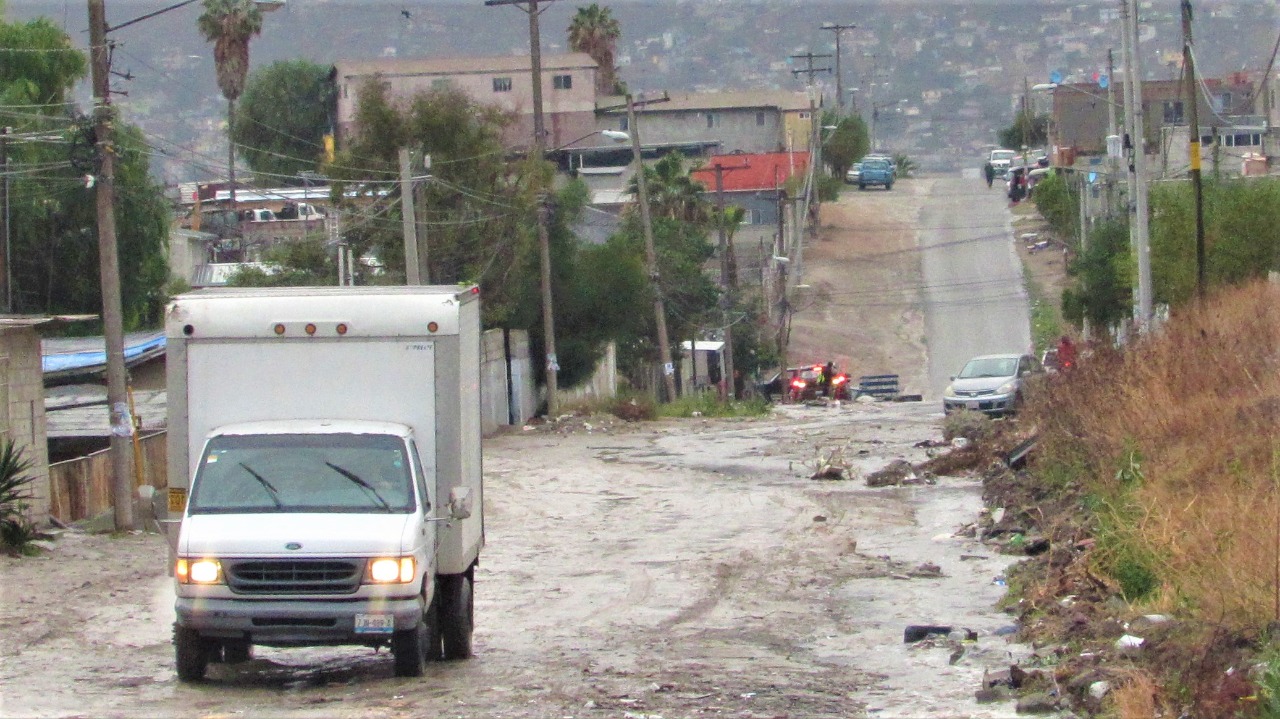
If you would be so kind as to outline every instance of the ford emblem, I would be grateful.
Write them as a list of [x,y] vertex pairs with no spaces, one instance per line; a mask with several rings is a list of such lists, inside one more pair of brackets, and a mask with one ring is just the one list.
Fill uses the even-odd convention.
[[290,542],[285,545],[285,548],[289,550],[296,550],[301,549],[302,545],[296,542]]

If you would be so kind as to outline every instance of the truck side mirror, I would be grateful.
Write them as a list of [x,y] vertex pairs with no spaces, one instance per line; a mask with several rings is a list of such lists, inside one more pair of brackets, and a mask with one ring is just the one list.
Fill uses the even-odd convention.
[[464,487],[455,487],[451,489],[449,499],[449,510],[451,519],[460,520],[469,518],[472,513],[472,496],[470,488]]

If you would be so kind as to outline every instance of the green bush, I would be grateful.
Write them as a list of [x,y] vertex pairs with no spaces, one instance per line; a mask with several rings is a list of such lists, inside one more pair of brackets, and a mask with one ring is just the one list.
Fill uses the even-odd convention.
[[31,462],[24,457],[21,449],[9,439],[0,444],[0,544],[7,548],[20,551],[34,538],[34,529],[26,515],[28,504],[33,497],[31,488],[34,478],[28,473],[32,466]]

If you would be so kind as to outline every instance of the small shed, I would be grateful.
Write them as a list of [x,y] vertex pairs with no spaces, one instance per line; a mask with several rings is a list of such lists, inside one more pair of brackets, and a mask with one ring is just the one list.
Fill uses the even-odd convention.
[[680,381],[682,393],[688,393],[719,385],[725,374],[724,341],[684,341],[681,345]]

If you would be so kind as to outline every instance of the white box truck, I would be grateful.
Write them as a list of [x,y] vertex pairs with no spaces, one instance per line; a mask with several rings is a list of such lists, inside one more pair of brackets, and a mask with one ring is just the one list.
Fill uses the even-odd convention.
[[397,676],[421,676],[428,660],[467,658],[471,652],[474,571],[484,542],[480,410],[480,305],[477,287],[347,287],[202,290],[176,297],[166,311],[167,348],[169,517],[177,598],[174,637],[177,674],[184,682],[203,678],[210,662],[246,661],[254,646],[390,645]]

